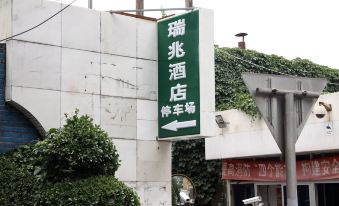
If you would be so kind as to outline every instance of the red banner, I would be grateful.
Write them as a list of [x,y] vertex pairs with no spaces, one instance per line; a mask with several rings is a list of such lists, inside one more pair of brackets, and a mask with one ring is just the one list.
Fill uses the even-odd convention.
[[[229,180],[236,180],[259,181],[285,181],[286,177],[285,170],[286,167],[284,162],[274,161],[262,161],[240,160],[223,160],[222,175],[222,179]],[[301,181],[314,180],[322,180],[339,179],[339,156],[333,156],[335,157],[316,158],[318,159],[309,160],[297,161],[297,179]]]

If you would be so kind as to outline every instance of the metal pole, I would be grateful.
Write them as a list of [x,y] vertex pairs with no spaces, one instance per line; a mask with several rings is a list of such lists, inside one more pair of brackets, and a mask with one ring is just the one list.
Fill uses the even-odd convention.
[[227,180],[226,183],[227,193],[227,197],[226,206],[231,206],[231,187],[230,180]]
[[137,9],[136,14],[137,15],[143,16],[144,14],[144,10],[143,12],[144,6],[144,0],[136,0],[136,11]]
[[185,7],[188,8],[193,7],[193,0],[185,0]]
[[193,10],[196,8],[192,7],[190,8],[172,8],[156,9],[141,9],[125,10],[111,10],[108,12],[113,13],[130,12],[147,12],[164,11],[168,11],[185,10]]
[[88,8],[91,9],[93,8],[93,0],[88,0]]
[[287,201],[287,206],[298,206],[297,189],[296,164],[295,145],[295,141],[297,136],[296,125],[296,114],[294,110],[294,93],[286,93],[285,96],[285,151],[286,173],[286,179]]

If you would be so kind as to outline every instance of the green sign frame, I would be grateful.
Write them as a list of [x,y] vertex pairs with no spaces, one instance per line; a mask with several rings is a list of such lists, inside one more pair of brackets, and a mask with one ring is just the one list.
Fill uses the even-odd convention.
[[187,13],[163,20],[158,23],[158,122],[159,139],[181,136],[196,135],[200,134],[200,85],[199,50],[199,9],[191,12]]

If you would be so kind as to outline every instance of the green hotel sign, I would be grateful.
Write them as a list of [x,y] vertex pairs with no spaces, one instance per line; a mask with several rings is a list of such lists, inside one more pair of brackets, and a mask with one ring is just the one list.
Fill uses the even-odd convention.
[[[188,13],[163,20],[158,23],[158,121],[159,139],[165,138],[195,136],[201,135],[201,93],[200,89],[201,85],[201,66],[199,58],[201,54],[199,30],[200,23],[199,22],[200,10],[196,10]],[[210,91],[212,92],[214,96],[214,91]]]

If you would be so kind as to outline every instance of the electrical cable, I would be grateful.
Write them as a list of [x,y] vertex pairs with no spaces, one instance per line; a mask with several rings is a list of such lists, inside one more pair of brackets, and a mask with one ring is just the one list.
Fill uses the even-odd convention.
[[[252,62],[236,56],[231,54],[227,52],[224,52],[228,55],[234,58],[242,61],[252,65],[258,67],[265,69],[267,71],[280,74],[280,75],[291,76],[297,77],[297,75],[292,75],[277,71],[273,70],[263,66],[256,64]],[[339,83],[328,82],[327,84],[335,85],[339,86]],[[253,73],[255,73],[254,71]]]
[[252,65],[258,67],[262,68],[268,71],[282,75],[288,76],[292,76],[291,75],[283,73],[283,72],[273,70],[268,68],[254,63],[249,61],[236,56],[231,54],[227,52],[224,52],[228,55],[232,57],[240,60],[247,63]]
[[12,39],[13,38],[19,36],[28,32],[35,29],[36,28],[42,25],[50,20],[56,16],[60,13],[62,12],[78,0],[73,0],[73,1],[63,8],[56,13],[51,16],[45,20],[35,26],[31,27],[31,28],[19,33],[1,40],[0,41],[1,42]]
[[326,84],[336,85],[339,86],[339,83],[334,83],[330,82]]
[[[62,12],[78,0],[73,0],[73,1],[59,11],[48,18],[35,26],[31,27],[31,28],[19,33],[6,38],[0,40],[0,42],[1,42],[12,39],[13,38],[19,36],[35,29],[47,22]],[[281,72],[273,70],[268,68],[243,59],[239,57],[233,55],[227,52],[224,52],[228,55],[232,57],[247,63],[257,67],[259,67],[271,72],[281,74],[279,75],[291,76],[293,76],[282,72]],[[339,84],[330,82],[327,84],[338,85],[339,87]],[[248,69],[245,70],[249,71]]]

